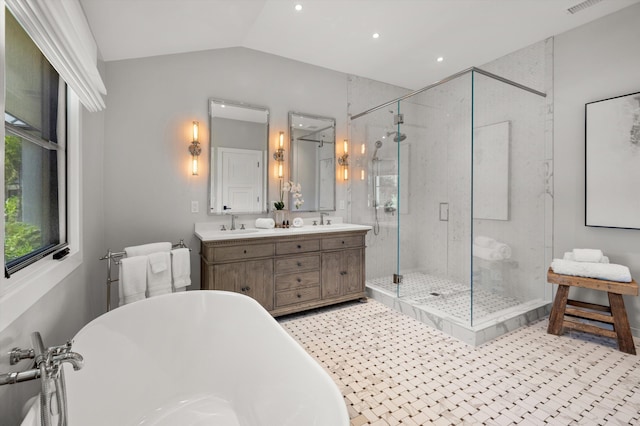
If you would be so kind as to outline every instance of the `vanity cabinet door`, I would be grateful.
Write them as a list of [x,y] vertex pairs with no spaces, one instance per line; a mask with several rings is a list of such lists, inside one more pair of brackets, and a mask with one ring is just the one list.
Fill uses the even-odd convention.
[[337,297],[341,295],[342,269],[342,252],[322,253],[322,298],[325,299]]
[[363,249],[354,249],[352,250],[345,250],[343,253],[344,270],[346,273],[342,275],[343,281],[342,286],[344,294],[360,293],[365,292],[363,274]]
[[322,255],[322,295],[324,299],[338,297],[354,293],[361,293],[364,291],[362,269],[363,265],[362,260],[363,249],[350,249],[348,250],[324,253]]
[[236,292],[244,294],[253,298],[261,304],[266,310],[273,310],[273,259],[266,259],[264,260],[257,260],[214,265],[213,267],[214,271],[215,289]]

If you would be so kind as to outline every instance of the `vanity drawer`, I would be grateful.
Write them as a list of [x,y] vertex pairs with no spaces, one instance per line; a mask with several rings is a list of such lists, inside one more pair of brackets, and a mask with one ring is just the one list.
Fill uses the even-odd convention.
[[264,257],[269,257],[274,255],[274,244],[249,244],[247,245],[243,245],[227,247],[215,247],[213,253],[213,261],[218,262],[233,260],[240,260]]
[[276,259],[275,266],[275,270],[276,274],[283,274],[301,271],[319,269],[320,265],[320,255],[314,255],[310,256],[301,256],[282,259]]
[[275,285],[276,291],[290,290],[302,287],[318,286],[320,281],[320,270],[314,271],[297,273],[277,276]]
[[329,250],[347,248],[358,247],[362,247],[364,244],[364,235],[358,235],[356,236],[348,236],[336,237],[324,238],[322,241],[322,250]]
[[320,250],[320,239],[311,239],[309,240],[289,241],[285,241],[276,243],[276,254],[279,255],[301,253],[305,252],[318,251]]
[[293,290],[287,291],[277,292],[275,298],[275,303],[276,307],[281,307],[294,304],[316,300],[320,300],[320,286],[313,287],[309,287]]

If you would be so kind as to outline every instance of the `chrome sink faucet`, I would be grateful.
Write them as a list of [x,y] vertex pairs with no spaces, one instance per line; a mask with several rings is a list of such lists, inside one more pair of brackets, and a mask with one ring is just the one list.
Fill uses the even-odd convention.
[[230,230],[232,231],[236,229],[235,224],[235,219],[239,218],[237,217],[239,216],[231,214],[231,225]]
[[324,216],[328,216],[328,213],[320,212],[320,225],[324,225],[325,224],[324,221]]

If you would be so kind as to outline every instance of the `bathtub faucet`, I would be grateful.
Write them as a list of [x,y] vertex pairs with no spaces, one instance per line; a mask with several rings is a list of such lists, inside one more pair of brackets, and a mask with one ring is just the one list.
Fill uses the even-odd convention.
[[63,363],[70,363],[75,371],[80,370],[83,366],[84,362],[83,358],[80,354],[71,351],[72,342],[68,341],[65,345],[50,347],[40,356],[36,358],[36,364],[40,366],[43,361],[45,369],[49,378],[57,378],[61,367]]
[[55,346],[45,349],[40,335],[37,331],[32,334],[33,349],[24,350],[19,348],[13,348],[9,353],[10,365],[15,365],[20,361],[26,359],[35,359],[32,367],[24,371],[0,374],[0,385],[11,384],[37,379],[42,377],[55,379],[59,376],[60,370],[60,366],[64,363],[70,363],[75,371],[80,370],[83,366],[83,358],[80,354],[71,351],[72,342],[68,341],[65,345]]

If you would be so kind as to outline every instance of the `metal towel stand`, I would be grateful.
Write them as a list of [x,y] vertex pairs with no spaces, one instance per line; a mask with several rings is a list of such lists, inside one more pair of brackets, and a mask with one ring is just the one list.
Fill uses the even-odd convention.
[[[107,260],[107,278],[106,282],[107,290],[107,312],[109,312],[111,307],[111,284],[120,280],[118,278],[112,279],[112,269],[113,265],[118,265],[122,258],[126,257],[126,251],[112,252],[109,248],[106,254],[98,260]],[[176,244],[172,244],[172,249],[179,248],[188,248],[191,252],[191,249],[185,244],[183,238]]]

